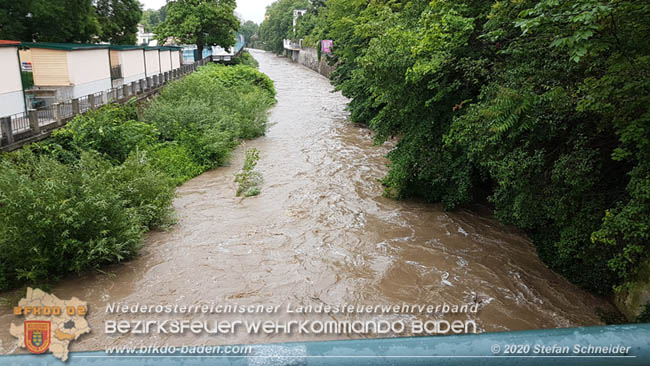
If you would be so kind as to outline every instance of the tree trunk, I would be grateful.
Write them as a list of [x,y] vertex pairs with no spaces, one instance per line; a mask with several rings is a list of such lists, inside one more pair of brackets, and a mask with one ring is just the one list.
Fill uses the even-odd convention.
[[197,43],[198,60],[202,60],[203,58],[203,51],[204,47],[203,43],[199,43],[201,42]]

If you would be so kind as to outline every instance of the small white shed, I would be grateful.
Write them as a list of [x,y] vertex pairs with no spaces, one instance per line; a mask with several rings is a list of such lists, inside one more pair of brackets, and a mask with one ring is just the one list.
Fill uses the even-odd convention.
[[18,53],[18,47],[21,42],[0,40],[0,70],[2,70],[2,82],[0,82],[0,117],[3,117],[23,112],[25,112],[25,103],[22,84],[20,63]]
[[160,49],[159,53],[161,69],[161,73],[167,72],[172,70],[172,65],[171,54],[170,50],[165,47],[164,47]]
[[182,58],[182,52],[179,47],[176,49],[171,51],[172,69],[176,69],[180,67],[181,66]]
[[159,49],[156,47],[146,47],[145,52],[146,76],[148,77],[159,74],[161,67],[159,53]]
[[20,45],[31,50],[32,65],[34,82],[34,89],[56,89],[56,98],[60,101],[76,98],[107,90],[112,87],[111,79],[110,58],[109,46],[97,44],[54,43],[40,42],[35,43],[24,42]]
[[122,84],[128,84],[134,81],[145,78],[145,51],[143,46],[115,45],[110,45],[112,75],[113,79],[122,79]]

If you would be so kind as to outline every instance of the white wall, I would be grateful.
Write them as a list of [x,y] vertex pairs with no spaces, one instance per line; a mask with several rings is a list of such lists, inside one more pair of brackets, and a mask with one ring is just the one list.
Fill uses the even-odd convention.
[[144,53],[142,49],[137,50],[119,51],[120,64],[122,69],[123,84],[128,84],[132,82],[140,79],[145,78]]
[[97,49],[93,50],[77,50],[68,52],[68,62],[70,82],[73,86],[73,98],[81,97],[86,95],[111,89],[112,85],[110,75],[109,51],[106,49]]
[[20,75],[20,66],[16,47],[0,47],[0,69],[2,73],[0,84],[0,117],[20,113],[25,111],[24,99],[22,89],[22,83]]
[[145,51],[146,63],[146,76],[152,76],[160,73],[160,66],[159,61],[158,50],[151,50],[149,51]]
[[181,57],[181,52],[179,51],[173,51],[171,52],[172,62],[172,69],[176,69],[180,67]]
[[107,49],[96,49],[94,50],[77,50],[68,52],[68,62],[70,82],[75,85],[107,79],[110,79],[110,71],[109,54]]
[[171,65],[170,52],[171,51],[168,50],[164,51],[160,51],[161,71],[162,72],[166,72],[171,70]]

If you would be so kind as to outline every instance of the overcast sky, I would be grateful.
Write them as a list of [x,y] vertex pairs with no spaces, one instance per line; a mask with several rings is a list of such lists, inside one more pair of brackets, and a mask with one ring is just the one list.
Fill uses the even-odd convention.
[[[258,24],[262,22],[265,14],[266,7],[276,0],[237,0],[238,5],[236,11],[238,13],[246,20],[252,20]],[[166,0],[140,0],[144,9],[158,9],[166,3]]]

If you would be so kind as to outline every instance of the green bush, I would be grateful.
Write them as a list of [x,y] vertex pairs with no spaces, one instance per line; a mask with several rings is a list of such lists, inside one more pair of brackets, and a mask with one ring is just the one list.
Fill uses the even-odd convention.
[[125,162],[112,168],[107,172],[106,185],[110,185],[119,192],[127,207],[134,208],[142,224],[148,228],[157,227],[163,227],[171,223],[171,203],[175,194],[173,179],[155,166],[150,163],[151,159],[146,152],[134,151],[129,156]]
[[258,67],[259,69],[259,64],[255,58],[248,52],[244,51],[240,56],[233,59],[232,64],[237,65],[243,65],[253,67],[257,69]]
[[144,113],[144,119],[160,132],[162,140],[176,143],[175,147],[167,147],[155,153],[162,159],[170,159],[169,153],[173,150],[178,151],[184,162],[189,157],[193,162],[173,172],[175,178],[188,177],[191,171],[206,170],[225,164],[233,148],[237,146],[240,140],[258,137],[265,133],[267,118],[266,111],[274,102],[275,91],[272,83],[268,77],[249,66],[235,66],[207,65],[198,72],[168,86],[151,103]]
[[75,272],[109,263],[119,262],[134,256],[142,243],[142,234],[146,228],[135,207],[129,207],[128,200],[120,190],[107,182],[111,180],[111,163],[91,153],[83,153],[79,161],[73,164],[65,165],[47,156],[39,157],[26,150],[17,159],[0,161],[0,258],[0,289],[5,289],[18,283],[39,283],[54,280],[67,273]]
[[178,185],[200,174],[205,171],[204,167],[198,164],[194,161],[190,152],[185,146],[175,142],[169,142],[160,144],[153,148],[149,153],[152,163],[159,171],[163,172],[173,180],[174,184]]
[[155,144],[158,140],[158,132],[153,125],[136,121],[135,107],[130,105],[124,106],[108,105],[100,109],[76,116],[65,128],[66,132],[70,134],[74,144],[83,150],[94,150],[104,154],[118,162],[123,162],[133,150]]

